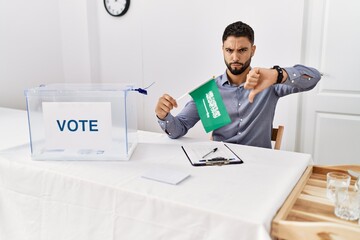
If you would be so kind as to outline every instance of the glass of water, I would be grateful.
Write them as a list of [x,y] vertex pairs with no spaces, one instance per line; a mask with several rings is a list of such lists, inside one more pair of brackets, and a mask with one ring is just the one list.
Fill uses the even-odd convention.
[[338,172],[329,172],[327,175],[327,191],[326,191],[328,199],[335,203],[336,198],[335,193],[339,194],[337,196],[338,200],[341,200],[345,198],[347,191],[348,193],[348,188],[350,184],[350,179],[351,179],[350,175],[344,173]]
[[[360,210],[360,195],[358,191],[349,191],[344,195],[346,196],[340,196],[340,199],[335,201],[335,208],[334,212],[336,216],[346,220],[356,220],[359,218]],[[338,192],[335,194],[337,199],[337,196]]]

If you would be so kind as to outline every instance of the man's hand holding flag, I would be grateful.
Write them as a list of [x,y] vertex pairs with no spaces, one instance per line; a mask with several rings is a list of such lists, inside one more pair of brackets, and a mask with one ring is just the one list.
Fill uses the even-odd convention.
[[227,112],[226,108],[215,81],[216,80],[212,78],[200,86],[190,92],[183,95],[176,100],[169,95],[165,94],[161,97],[155,111],[159,119],[164,119],[167,115],[173,108],[178,106],[177,101],[179,101],[188,94],[192,97],[196,105],[200,119],[202,123],[204,128],[207,133],[214,130],[226,125],[231,122],[231,120]]

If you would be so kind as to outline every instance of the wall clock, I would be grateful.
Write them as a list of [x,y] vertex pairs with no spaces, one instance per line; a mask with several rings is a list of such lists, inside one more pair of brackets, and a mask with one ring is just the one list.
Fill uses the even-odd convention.
[[104,5],[106,10],[111,16],[118,17],[122,16],[128,11],[130,4],[130,0],[104,0]]

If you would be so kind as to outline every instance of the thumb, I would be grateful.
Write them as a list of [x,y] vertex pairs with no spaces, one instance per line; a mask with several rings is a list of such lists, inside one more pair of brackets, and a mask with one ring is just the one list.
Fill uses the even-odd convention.
[[250,91],[248,98],[249,102],[252,103],[253,103],[255,97],[259,92],[255,87],[254,89]]
[[177,101],[175,99],[174,102],[173,106],[176,108],[178,107]]

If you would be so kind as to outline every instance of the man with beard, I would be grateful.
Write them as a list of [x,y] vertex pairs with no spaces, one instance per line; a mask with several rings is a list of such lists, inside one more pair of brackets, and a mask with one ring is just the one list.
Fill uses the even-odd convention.
[[[225,62],[227,67],[226,72],[215,79],[228,113],[231,119],[230,123],[212,132],[212,139],[216,141],[221,141],[268,148],[271,148],[271,134],[272,126],[276,105],[279,98],[294,93],[306,91],[313,89],[321,78],[321,74],[315,69],[301,65],[296,65],[292,67],[283,68],[276,66],[270,69],[256,67],[250,68],[251,59],[254,55],[256,48],[254,44],[254,33],[252,28],[248,25],[240,21],[238,21],[227,26],[223,34],[222,40],[223,44],[222,48]],[[160,127],[167,133],[170,138],[178,138],[185,135],[200,119],[195,103],[192,99],[177,116],[173,116],[170,112],[177,104],[176,100],[168,94],[164,94],[158,101],[155,111]]]

